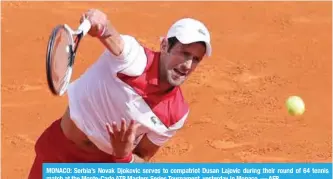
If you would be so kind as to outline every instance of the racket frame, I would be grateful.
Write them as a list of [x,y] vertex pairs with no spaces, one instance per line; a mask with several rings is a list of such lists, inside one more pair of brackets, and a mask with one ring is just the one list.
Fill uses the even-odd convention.
[[[76,54],[79,44],[82,39],[87,33],[91,27],[91,26],[90,22],[86,19],[84,19],[77,30],[73,30],[66,24],[56,26],[53,30],[49,39],[47,48],[46,59],[46,66],[47,80],[49,88],[52,94],[58,96],[62,96],[66,91],[72,75],[73,67]],[[70,52],[69,59],[68,68],[67,68],[65,77],[64,82],[64,84],[59,91],[59,93],[55,88],[52,78],[51,65],[51,59],[50,59],[53,52],[53,47],[57,34],[61,29],[65,30],[69,35],[69,43],[70,41],[69,48],[69,54]],[[75,40],[74,38],[75,35]]]

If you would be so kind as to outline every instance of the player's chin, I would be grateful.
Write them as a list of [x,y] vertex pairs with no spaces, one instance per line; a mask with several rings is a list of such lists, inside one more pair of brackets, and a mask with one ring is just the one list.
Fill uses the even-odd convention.
[[176,78],[172,76],[168,76],[168,81],[171,86],[178,86],[182,85],[185,81],[186,80],[186,76],[176,77],[178,78]]

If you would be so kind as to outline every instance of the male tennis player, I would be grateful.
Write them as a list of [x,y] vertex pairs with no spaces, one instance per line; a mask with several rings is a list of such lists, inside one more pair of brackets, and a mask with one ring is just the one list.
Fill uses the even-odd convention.
[[148,162],[161,146],[167,142],[183,125],[189,113],[189,108],[184,99],[180,87],[206,55],[211,55],[210,34],[204,24],[194,19],[186,18],[177,21],[170,28],[166,37],[161,40],[160,52],[153,51],[139,44],[134,37],[127,35],[120,35],[104,13],[95,9],[85,12],[84,16],[93,24],[88,34],[97,39],[105,46],[106,50],[82,76],[70,84],[68,91],[69,106],[63,116],[51,124],[38,139],[35,146],[36,157],[30,172],[29,179],[40,179],[42,175],[42,163],[47,162],[109,162],[113,163]]

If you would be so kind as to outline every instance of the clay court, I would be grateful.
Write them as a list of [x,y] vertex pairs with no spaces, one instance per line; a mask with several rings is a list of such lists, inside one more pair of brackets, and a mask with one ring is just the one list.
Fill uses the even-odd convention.
[[[90,8],[98,8],[107,13],[113,23],[121,33],[134,35],[144,44],[155,49],[159,49],[159,37],[165,35],[170,25],[179,18],[187,16],[194,17],[203,21],[211,31],[213,50],[213,56],[203,62],[183,87],[184,94],[191,107],[190,116],[185,126],[153,159],[157,162],[332,162],[332,156],[332,87],[332,51],[332,6],[331,2],[164,2],[39,2],[2,2],[2,27],[1,31],[2,45],[2,121],[1,125],[2,133],[2,179],[24,179],[27,175],[34,157],[34,142],[45,128],[62,115],[67,103],[67,97],[55,97],[48,91],[45,72],[45,56],[47,40],[53,27],[61,23],[66,23],[73,27],[77,26],[81,13]],[[96,39],[89,37],[82,41],[80,51],[77,57],[74,74],[74,78],[79,77],[100,54],[104,49]],[[306,106],[305,115],[298,117],[288,116],[285,106],[286,97],[299,94],[304,99]]]

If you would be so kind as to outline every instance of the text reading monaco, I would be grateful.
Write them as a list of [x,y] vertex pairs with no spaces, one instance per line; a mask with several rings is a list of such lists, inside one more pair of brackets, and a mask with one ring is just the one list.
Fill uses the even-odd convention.
[[46,168],[46,173],[72,173],[72,169],[70,168]]
[[94,174],[98,173],[103,174],[116,174],[114,173],[121,174],[140,174],[159,173],[157,174],[161,173],[161,169],[141,169],[135,168],[131,169],[127,168],[96,168],[98,169],[94,168],[46,168],[46,173],[65,173],[88,174]]

